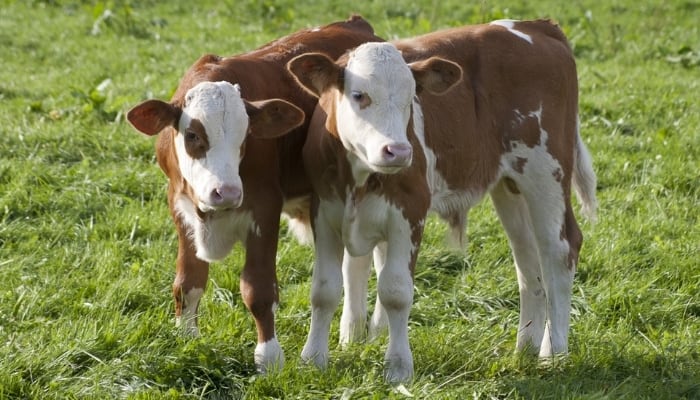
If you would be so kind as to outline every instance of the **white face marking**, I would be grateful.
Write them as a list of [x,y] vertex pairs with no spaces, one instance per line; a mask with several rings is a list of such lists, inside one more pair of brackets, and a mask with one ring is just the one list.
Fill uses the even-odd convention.
[[366,43],[355,49],[351,54],[345,71],[344,92],[340,98],[337,107],[336,121],[339,135],[346,149],[352,153],[365,170],[386,173],[393,173],[411,164],[412,149],[408,141],[406,130],[411,111],[411,103],[415,94],[415,82],[410,69],[403,59],[399,51],[390,43]]
[[533,45],[532,37],[520,31],[514,29],[514,24],[519,21],[504,19],[502,20],[491,21],[490,25],[496,25],[501,26],[509,30],[508,31]]
[[[227,82],[202,82],[190,89],[186,95],[175,143],[180,171],[183,177],[193,189],[196,196],[197,206],[202,212],[238,207],[242,200],[242,183],[238,172],[241,159],[241,147],[245,139],[248,127],[248,118],[238,85],[233,85]],[[188,148],[192,149],[192,142],[187,143],[195,133],[205,136],[196,139],[196,144],[205,145],[206,151],[194,156]]]

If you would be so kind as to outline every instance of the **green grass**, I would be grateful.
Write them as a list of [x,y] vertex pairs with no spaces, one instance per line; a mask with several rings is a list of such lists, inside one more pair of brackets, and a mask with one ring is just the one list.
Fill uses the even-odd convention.
[[[226,261],[215,264],[201,308],[201,339],[182,339],[174,328],[171,292],[176,244],[165,201],[166,180],[154,162],[153,140],[137,133],[124,122],[123,113],[144,98],[168,99],[185,69],[200,55],[209,52],[225,55],[246,51],[294,30],[346,18],[350,12],[361,12],[384,38],[404,37],[441,28],[502,18],[552,17],[561,24],[575,49],[580,75],[582,133],[594,157],[599,183],[599,223],[582,223],[585,240],[575,285],[569,357],[546,365],[514,353],[518,308],[517,284],[506,239],[488,200],[471,212],[467,252],[450,252],[443,243],[444,224],[430,219],[417,270],[410,333],[416,368],[415,380],[405,388],[417,398],[630,399],[700,398],[700,101],[700,32],[697,24],[698,0],[659,3],[650,0],[588,1],[445,1],[295,2],[291,0],[172,2],[140,1],[0,1],[0,301],[0,399],[87,398],[178,399],[191,398],[277,398],[378,399],[407,397],[382,381],[382,360],[386,339],[341,350],[333,345],[331,367],[323,373],[300,363],[299,356],[308,327],[311,250],[284,236],[279,245],[278,263],[282,302],[277,319],[279,336],[288,361],[284,371],[266,376],[254,374],[255,326],[240,299],[238,280],[243,255],[239,246]],[[337,318],[331,340],[337,343]]]

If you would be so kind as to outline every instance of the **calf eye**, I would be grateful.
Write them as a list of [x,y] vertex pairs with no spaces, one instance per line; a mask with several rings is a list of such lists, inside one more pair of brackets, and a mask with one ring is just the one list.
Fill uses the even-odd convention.
[[197,134],[191,131],[186,131],[185,134],[185,140],[189,142],[195,142],[199,140],[199,138]]
[[360,106],[360,110],[365,108],[371,104],[371,100],[370,98],[366,93],[358,91],[352,91],[351,94],[351,98]]

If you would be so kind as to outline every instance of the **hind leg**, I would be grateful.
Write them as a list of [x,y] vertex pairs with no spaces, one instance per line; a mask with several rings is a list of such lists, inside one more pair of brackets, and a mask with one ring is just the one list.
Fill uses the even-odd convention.
[[[538,240],[542,261],[542,274],[547,296],[547,321],[540,351],[540,357],[548,357],[555,354],[568,352],[568,337],[570,322],[571,300],[573,288],[573,283],[578,255],[582,240],[582,236],[574,217],[570,202],[565,202],[564,220],[559,227],[559,233],[555,239],[553,234]],[[540,231],[545,230],[546,226],[542,226]],[[542,216],[546,216],[543,209]]]
[[568,349],[568,337],[573,280],[581,234],[574,219],[569,200],[568,187],[561,182],[567,182],[567,178],[558,178],[550,172],[551,164],[543,164],[539,170],[526,170],[525,179],[521,179],[518,185],[526,201],[540,262],[540,276],[545,298],[545,327],[539,353],[540,357],[548,357],[557,353],[566,353]]
[[526,350],[539,353],[544,331],[544,327],[546,315],[546,303],[545,292],[541,280],[540,265],[536,241],[530,219],[529,211],[523,195],[513,191],[501,180],[491,192],[491,198],[508,237],[511,249],[514,257],[520,297],[520,314],[516,346],[518,351]]

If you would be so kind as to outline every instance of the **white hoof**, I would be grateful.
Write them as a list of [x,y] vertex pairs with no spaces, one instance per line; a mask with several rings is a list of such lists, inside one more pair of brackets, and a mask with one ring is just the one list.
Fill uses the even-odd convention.
[[176,317],[175,324],[176,328],[178,328],[184,336],[191,337],[199,337],[200,333],[196,322],[196,318],[188,318]]
[[404,358],[396,357],[393,357],[385,359],[385,371],[384,376],[387,383],[394,385],[403,383],[407,383],[411,381],[413,377],[413,362],[412,357]]
[[259,373],[263,374],[274,371],[280,371],[284,365],[284,355],[280,345],[276,338],[269,339],[269,341],[257,344],[254,353],[254,359],[256,368]]
[[324,351],[317,349],[313,346],[311,346],[307,343],[304,348],[301,354],[301,357],[304,362],[308,364],[312,364],[319,369],[323,370],[327,368],[329,358],[328,351]]
[[367,326],[366,322],[364,318],[351,321],[347,320],[343,320],[341,317],[340,330],[339,343],[344,347],[351,343],[355,343],[364,341],[367,335]]

